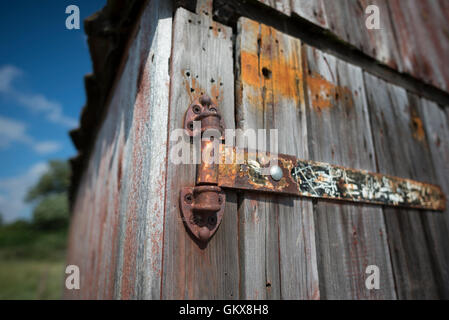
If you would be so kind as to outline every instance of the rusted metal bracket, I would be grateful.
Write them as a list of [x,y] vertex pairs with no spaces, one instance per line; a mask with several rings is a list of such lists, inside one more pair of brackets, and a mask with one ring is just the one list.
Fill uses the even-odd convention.
[[[196,186],[183,188],[180,195],[180,206],[185,224],[192,234],[199,240],[206,243],[216,231],[221,221],[224,212],[225,200],[225,194],[218,185],[218,163],[214,160],[214,141],[211,139],[206,141],[201,141],[201,155],[206,155],[210,156],[212,161],[204,161],[203,156],[197,170]],[[189,106],[184,119],[184,128],[191,137],[199,136],[202,137],[204,132],[212,133],[217,139],[222,140],[224,128],[224,123],[216,106],[207,95],[203,95]],[[201,123],[201,130],[197,131],[194,124],[197,121]]]
[[[440,211],[445,211],[445,198],[440,187],[435,185],[361,170],[345,168],[340,166],[308,160],[299,159],[293,156],[281,154],[277,155],[278,163],[270,168],[276,167],[282,173],[275,180],[273,174],[267,175],[260,175],[262,168],[268,168],[270,164],[254,151],[243,150],[243,155],[237,156],[235,147],[227,147],[223,146],[221,151],[222,157],[219,167],[218,185],[223,188],[249,190],[315,198],[410,208]],[[244,159],[239,163],[232,163],[231,159]],[[264,157],[269,157],[269,153],[265,153]]]
[[[195,237],[203,242],[207,242],[217,230],[223,216],[225,201],[225,194],[221,188],[267,192],[279,194],[391,206],[429,210],[444,211],[446,206],[444,194],[438,186],[411,180],[359,170],[308,160],[298,159],[294,156],[278,154],[276,164],[269,161],[272,156],[268,153],[228,147],[221,143],[223,140],[224,124],[218,109],[206,95],[190,104],[184,119],[184,127],[191,137],[204,137],[204,132],[214,132],[215,139],[201,139],[201,162],[197,167],[196,187],[183,188],[180,195],[181,210],[186,226]],[[195,130],[194,121],[201,121],[201,130]],[[216,149],[219,154],[215,154]]]

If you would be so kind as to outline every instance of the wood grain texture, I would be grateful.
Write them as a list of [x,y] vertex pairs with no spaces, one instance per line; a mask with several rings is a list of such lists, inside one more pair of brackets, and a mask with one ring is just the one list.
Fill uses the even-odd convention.
[[[444,0],[410,0],[406,1],[394,0],[290,0],[290,11],[281,9],[288,6],[281,2],[266,0],[258,0],[287,15],[298,16],[311,22],[331,32],[340,39],[356,47],[363,52],[383,63],[401,72],[404,71],[418,78],[443,90],[449,91],[449,73],[445,58],[449,53],[449,43],[447,39],[449,32],[447,21],[449,17],[448,3]],[[365,9],[370,5],[376,5],[379,9],[380,29],[368,29],[365,24],[368,15]]]
[[[231,192],[226,194],[227,202],[223,220],[217,232],[205,248],[199,247],[185,230],[179,208],[179,193],[182,187],[195,185],[195,164],[173,165],[174,154],[169,151],[168,163],[164,226],[164,250],[161,299],[231,299],[239,297],[238,279],[239,279],[237,206],[235,194]],[[183,117],[190,103],[203,93],[207,93],[216,103],[222,114],[227,128],[234,128],[234,76],[233,71],[232,32],[230,28],[211,21],[209,15],[197,15],[180,8],[175,13],[173,32],[173,45],[171,63],[171,81],[169,123],[169,150],[178,142],[173,139],[175,129],[183,128]],[[183,142],[190,145],[189,138]]]
[[447,22],[449,19],[449,6],[445,0],[429,0],[425,1],[419,0],[409,1],[391,0],[388,4],[392,18],[400,55],[403,60],[404,67],[404,71],[409,73],[422,80],[446,91],[449,91],[449,68],[447,68],[447,57],[449,53],[449,27]]
[[417,119],[421,119],[426,134],[428,146],[427,153],[430,148],[430,155],[436,176],[435,182],[441,187],[446,198],[446,212],[438,214],[433,214],[426,218],[425,221],[428,231],[431,235],[431,242],[430,246],[434,251],[440,278],[443,283],[440,289],[440,297],[447,299],[449,298],[449,251],[446,245],[448,240],[449,224],[449,207],[447,202],[449,193],[449,108],[439,106],[435,103],[421,97],[421,107],[418,111],[418,115]]
[[160,278],[161,274],[163,210],[165,177],[168,96],[169,88],[168,62],[171,46],[172,11],[169,3],[162,1],[152,1],[145,9],[136,27],[136,32],[124,59],[122,72],[118,76],[109,104],[107,116],[101,127],[86,171],[83,176],[74,207],[71,225],[67,263],[80,266],[80,290],[65,290],[65,298],[87,299],[138,298],[158,298],[160,294]]
[[[423,126],[425,130],[431,154],[433,166],[437,174],[437,178],[438,184],[442,189],[447,199],[449,194],[449,112],[449,108],[440,106],[433,102],[423,98],[422,97],[421,102],[422,107],[419,111],[419,115],[423,122]],[[447,208],[444,215],[447,223],[449,226],[449,211]]]
[[[100,128],[74,204],[67,263],[80,266],[81,290],[65,291],[65,298],[86,299],[386,299],[449,298],[449,226],[448,211],[443,213],[338,203],[247,192],[238,194],[227,190],[226,210],[221,226],[206,247],[198,246],[184,227],[179,208],[179,192],[182,187],[195,185],[195,164],[174,165],[173,147],[178,144],[174,130],[183,127],[183,116],[189,104],[203,93],[209,94],[221,110],[227,128],[278,130],[279,153],[438,184],[449,194],[449,111],[318,50],[302,45],[301,41],[254,21],[240,17],[234,48],[232,29],[211,20],[211,0],[198,1],[197,14],[178,8],[174,17],[171,2],[157,0],[148,2],[137,24],[111,94],[107,114]],[[354,0],[333,1],[323,0],[312,3],[266,0],[267,4],[286,14],[298,14],[336,32],[340,37],[395,68],[398,51],[393,45],[390,32],[365,34],[350,27],[364,22]],[[406,70],[420,76],[441,86],[446,80],[445,70],[434,71],[425,58],[414,64],[426,51],[422,49],[407,63]],[[377,265],[380,269],[380,290],[366,290],[367,265]],[[429,8],[422,4],[420,16],[448,5],[437,0]],[[443,31],[438,29],[436,38],[423,42],[432,47]],[[430,25],[437,29],[443,16],[442,12]],[[431,59],[437,59],[437,52],[429,49]],[[412,55],[407,49],[401,44],[401,53]],[[343,16],[345,23],[331,25]],[[257,149],[270,149],[270,143]],[[190,146],[188,137],[183,143]]]
[[290,15],[291,11],[291,5],[290,0],[259,0],[260,2],[277,10],[278,11],[283,13],[287,15]]
[[[398,297],[402,299],[424,299],[447,298],[447,287],[449,283],[447,279],[448,265],[448,256],[447,243],[448,232],[444,213],[434,212],[385,208],[384,213],[387,227],[389,244],[391,253]],[[378,166],[378,170],[385,173],[432,183],[437,183],[435,170],[433,165],[424,124],[420,116],[421,102],[419,98],[396,86],[391,85],[369,74],[365,74],[367,97],[371,118]]]
[[[392,299],[396,298],[385,226],[381,207],[347,204],[319,201],[314,208],[315,225],[319,266],[320,286],[322,297],[328,299]],[[310,159],[336,164],[352,168],[375,171],[375,156],[368,113],[366,103],[362,72],[360,68],[352,66],[320,51],[307,46],[305,50],[305,69],[307,73],[307,122]],[[377,265],[382,276],[380,290],[368,290],[365,285],[366,269],[370,265]]]
[[[319,295],[313,222],[311,201],[284,197],[245,193],[240,196],[239,219],[239,232],[241,275],[241,299],[318,299]],[[238,68],[236,118],[238,129],[277,129],[279,140],[278,151],[302,157],[307,157],[307,133],[305,122],[303,82],[300,41],[266,26],[242,17],[238,23],[238,34],[236,48],[237,66]],[[265,150],[270,148],[269,132],[266,134],[267,143]],[[240,146],[244,146],[242,138]]]
[[[388,4],[386,0],[345,0],[341,1],[325,0],[321,0],[325,9],[328,23],[328,28],[343,40],[353,45],[368,55],[389,66],[402,72],[402,60],[398,51],[398,46],[395,40],[395,35],[393,25],[395,24],[390,19]],[[370,5],[375,5],[379,10],[379,16],[380,30],[366,28],[366,21],[368,17],[366,13],[366,8]]]
[[295,14],[320,26],[324,28],[328,28],[327,17],[324,6],[322,0],[317,0],[313,1],[307,0],[291,0],[292,14]]

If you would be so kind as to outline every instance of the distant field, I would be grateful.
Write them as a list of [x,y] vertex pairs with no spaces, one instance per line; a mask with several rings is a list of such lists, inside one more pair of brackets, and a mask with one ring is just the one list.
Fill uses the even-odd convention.
[[4,226],[0,227],[0,299],[61,299],[65,276],[64,272],[65,268],[65,255],[67,232],[65,229],[61,230],[45,231],[37,230],[28,224],[20,222],[13,225]]
[[0,299],[61,299],[64,282],[64,273],[65,265],[64,261],[47,261],[14,260],[10,261],[0,261]]

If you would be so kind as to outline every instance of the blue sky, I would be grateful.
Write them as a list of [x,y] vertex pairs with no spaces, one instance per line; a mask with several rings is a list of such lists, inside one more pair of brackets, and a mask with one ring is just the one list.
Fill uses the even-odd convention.
[[[0,1],[0,37],[1,41],[0,60],[0,211],[6,221],[30,217],[31,211],[30,206],[22,202],[27,190],[47,168],[46,162],[50,159],[66,159],[73,156],[76,152],[68,135],[69,130],[78,126],[80,111],[85,102],[83,75],[91,72],[92,67],[83,27],[83,20],[103,7],[106,1],[92,0],[77,1],[53,0],[38,1],[34,0]],[[64,24],[68,16],[65,12],[67,5],[77,5],[80,10],[80,30],[68,30]]]

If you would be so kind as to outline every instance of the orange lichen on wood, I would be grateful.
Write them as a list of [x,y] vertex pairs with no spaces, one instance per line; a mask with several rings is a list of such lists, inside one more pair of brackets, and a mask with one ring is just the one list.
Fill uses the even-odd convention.
[[353,98],[352,93],[350,89],[346,87],[337,86],[324,78],[318,73],[313,73],[307,76],[307,84],[309,96],[309,100],[310,100],[314,109],[319,112],[331,108],[337,104],[338,100],[342,100],[347,106],[352,107],[353,105]]
[[[301,103],[304,101],[301,44],[298,39],[294,39],[281,34],[272,28],[252,21],[249,21],[243,25],[244,32],[258,43],[243,47],[240,53],[240,61],[241,83],[243,89],[253,89],[246,91],[245,98],[251,105],[260,106],[273,103],[274,105],[283,98],[292,99]],[[341,104],[346,107],[353,107],[353,96],[350,89],[331,82],[316,72],[309,74],[306,79],[310,103],[318,113]]]
[[210,92],[212,101],[215,105],[220,105],[223,100],[223,96],[221,93],[221,89],[223,84],[221,79],[210,79],[206,80],[214,83],[210,86],[210,91],[208,90],[204,89],[199,83],[198,75],[195,75],[189,71],[181,70],[184,80],[184,85],[185,89],[189,96],[190,102],[191,103],[200,96],[206,93],[207,94]]
[[257,92],[263,88],[273,94],[274,97],[281,97],[290,98],[296,100],[303,100],[303,96],[301,88],[302,74],[300,56],[300,41],[296,39],[287,40],[288,45],[296,47],[295,50],[284,48],[275,29],[255,23],[249,23],[244,25],[245,31],[254,36],[254,41],[257,41],[257,46],[254,46],[254,50],[242,49],[240,54],[241,81],[243,86],[248,86],[253,88]]
[[420,142],[426,141],[425,140],[425,133],[422,120],[421,119],[416,112],[412,110],[411,121],[411,126],[413,137],[414,138]]

